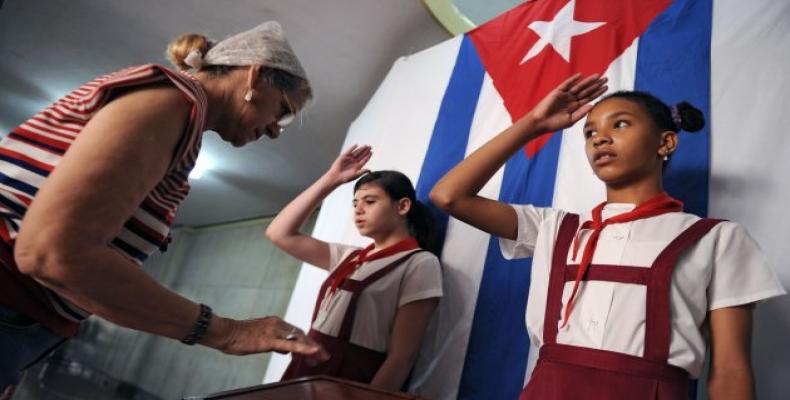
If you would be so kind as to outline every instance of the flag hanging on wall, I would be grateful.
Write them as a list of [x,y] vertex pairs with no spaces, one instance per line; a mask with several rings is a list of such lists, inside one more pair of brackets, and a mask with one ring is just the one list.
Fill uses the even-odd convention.
[[[458,49],[417,180],[418,195],[424,200],[435,182],[467,154],[525,114],[552,89],[576,72],[606,74],[611,91],[636,89],[652,92],[670,104],[686,99],[709,114],[711,2],[701,1],[618,1],[574,0],[527,2],[456,40]],[[442,304],[436,328],[438,334],[426,344],[412,386],[427,395],[444,395],[456,391],[459,399],[515,399],[524,384],[530,348],[523,319],[529,285],[531,260],[504,260],[496,240],[446,216],[443,258],[451,281],[447,296],[449,304]],[[547,134],[529,143],[523,151],[512,158],[486,189],[485,195],[506,202],[550,206],[580,212],[603,200],[604,187],[593,175],[585,156],[580,123],[566,131]],[[682,143],[666,174],[666,190],[684,201],[689,212],[706,215],[709,160],[708,131],[698,135],[682,135]]]
[[[421,52],[399,59],[350,129],[343,148],[356,143],[372,144],[375,154],[369,165],[370,169],[398,169],[415,181],[419,198],[425,202],[433,185],[459,161],[521,117],[555,86],[576,72],[607,75],[611,91],[636,89],[651,92],[671,105],[685,99],[710,115],[712,2],[708,0],[621,0],[548,0],[527,2],[468,33]],[[503,260],[496,239],[446,215],[436,214],[444,241],[443,256],[445,295],[427,333],[410,381],[410,390],[432,399],[515,399],[528,378],[528,367],[538,354],[530,349],[524,319],[530,276],[531,260]],[[580,212],[591,208],[604,199],[604,188],[587,163],[581,127],[583,121],[563,132],[552,132],[533,141],[511,159],[483,188],[480,195],[513,203],[528,203]],[[691,136],[681,132],[680,145],[665,174],[665,190],[685,203],[686,211],[707,216],[711,155],[709,127]],[[323,204],[313,235],[328,241],[364,244],[368,241],[357,234],[352,223],[351,188],[349,184],[332,193]],[[312,268],[303,268],[285,318],[307,328],[315,295],[325,274]],[[277,379],[288,359],[275,355],[266,380]]]

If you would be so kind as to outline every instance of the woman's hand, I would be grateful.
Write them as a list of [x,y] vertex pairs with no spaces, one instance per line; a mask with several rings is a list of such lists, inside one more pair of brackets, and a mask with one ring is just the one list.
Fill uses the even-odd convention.
[[338,156],[329,169],[326,174],[331,180],[339,185],[356,179],[369,171],[363,168],[372,156],[372,151],[371,146],[365,145],[360,147],[354,145]]
[[274,351],[281,353],[295,353],[308,356],[315,360],[322,362],[329,359],[329,354],[316,342],[299,329],[277,317],[271,316],[263,318],[244,320],[233,320],[215,316],[210,327],[209,335],[200,343],[228,354],[237,355],[243,355]]
[[552,132],[570,127],[588,113],[592,108],[591,101],[606,92],[607,88],[606,84],[607,78],[594,74],[581,80],[581,74],[577,73],[559,85],[538,103],[525,117],[531,119],[536,128],[543,132]]

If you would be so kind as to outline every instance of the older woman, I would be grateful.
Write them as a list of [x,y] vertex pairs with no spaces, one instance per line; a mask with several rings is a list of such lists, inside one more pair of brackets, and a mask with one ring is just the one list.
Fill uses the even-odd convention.
[[291,325],[275,317],[247,320],[235,320],[214,315],[208,306],[194,302],[163,287],[138,268],[149,255],[166,244],[176,208],[189,192],[188,174],[195,163],[204,130],[212,130],[238,148],[265,135],[275,139],[312,96],[311,87],[278,22],[269,22],[215,44],[198,34],[185,34],[169,45],[168,54],[181,73],[156,64],[132,67],[97,79],[68,94],[9,133],[0,142],[0,355],[0,391],[16,382],[20,372],[60,342],[75,333],[81,320],[92,314],[126,327],[176,339],[190,345],[197,343],[231,354],[247,354],[275,350],[326,358],[322,348]]

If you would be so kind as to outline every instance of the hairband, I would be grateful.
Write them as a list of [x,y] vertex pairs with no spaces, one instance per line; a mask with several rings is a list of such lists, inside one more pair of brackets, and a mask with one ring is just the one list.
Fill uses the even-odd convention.
[[196,70],[198,70],[202,67],[203,63],[203,55],[199,50],[193,49],[187,55],[184,60],[184,63],[189,66]]
[[672,120],[675,125],[677,130],[681,130],[682,121],[682,117],[677,107],[678,106],[673,106],[670,108],[671,116]]

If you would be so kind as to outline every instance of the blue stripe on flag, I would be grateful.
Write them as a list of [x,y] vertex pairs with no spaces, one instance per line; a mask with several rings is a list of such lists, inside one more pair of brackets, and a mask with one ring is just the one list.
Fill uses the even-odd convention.
[[[524,322],[531,270],[531,258],[511,260],[505,260],[500,251],[497,238],[493,236],[490,240],[476,305],[459,391],[458,399],[516,399],[523,386],[529,349],[529,340]],[[507,203],[530,204],[540,207],[549,207],[552,203],[561,139],[561,133],[555,133],[550,140],[532,159],[528,159],[524,151],[520,151],[506,163],[499,200]]]
[[484,75],[483,66],[470,39],[465,35],[461,43],[455,65],[442,101],[434,128],[416,186],[417,198],[430,208],[435,218],[434,228],[437,239],[443,242],[448,222],[448,216],[429,202],[429,193],[438,180],[463,159],[465,155],[469,135]]
[[670,161],[664,175],[664,186],[667,192],[685,202],[685,211],[702,216],[707,216],[710,161],[709,130],[710,124],[710,51],[712,16],[712,2],[708,0],[680,0],[673,2],[665,12],[658,16],[645,33],[640,37],[637,59],[635,89],[652,93],[671,105],[686,100],[703,111],[707,121],[706,127],[698,133],[681,133],[678,147]]
[[[667,10],[657,17],[639,41],[636,70],[635,89],[650,92],[670,105],[685,100],[702,110],[707,120],[706,126],[701,132],[680,134],[678,147],[671,159],[664,174],[664,189],[685,203],[685,211],[707,217],[710,167],[710,76],[711,66],[710,51],[712,20],[712,2],[708,0],[679,0],[673,2]],[[689,397],[695,400],[697,391],[697,380],[689,385]]]

